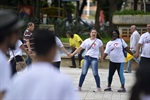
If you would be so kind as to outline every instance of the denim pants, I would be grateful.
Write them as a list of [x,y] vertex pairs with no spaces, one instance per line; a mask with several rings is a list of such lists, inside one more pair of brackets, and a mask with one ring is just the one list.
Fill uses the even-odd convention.
[[26,61],[25,61],[28,66],[32,63],[32,61],[31,57],[27,55]]
[[88,56],[85,56],[84,61],[82,68],[82,71],[79,82],[79,87],[82,87],[82,85],[84,81],[89,68],[91,66],[93,74],[94,77],[96,82],[97,88],[100,88],[100,78],[98,72],[98,60],[99,59]]
[[130,72],[131,72],[131,65],[134,59],[139,65],[140,59],[141,58],[134,58],[128,61],[127,71]]

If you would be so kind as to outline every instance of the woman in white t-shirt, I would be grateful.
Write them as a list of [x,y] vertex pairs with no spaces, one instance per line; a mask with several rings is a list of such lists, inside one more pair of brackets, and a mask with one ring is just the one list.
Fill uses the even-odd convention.
[[[16,62],[23,61],[22,55],[22,51],[23,51],[28,55],[30,55],[23,45],[23,44],[19,39],[16,44],[15,50],[9,50],[10,59],[10,63],[12,70],[12,75],[13,75],[17,72],[16,67]],[[14,57],[15,55],[15,59]]]
[[53,64],[59,71],[60,67],[61,59],[60,50],[62,50],[68,57],[69,54],[65,48],[64,47],[62,43],[58,37],[56,37],[56,39],[57,51],[55,57],[53,61]]
[[82,72],[80,77],[78,90],[81,91],[81,88],[84,81],[89,68],[91,66],[93,73],[93,75],[95,79],[97,87],[97,90],[95,91],[100,91],[100,78],[98,72],[98,65],[99,55],[101,51],[101,57],[102,57],[104,53],[103,44],[101,40],[95,37],[97,37],[97,31],[94,29],[92,29],[90,34],[90,38],[86,39],[80,46],[77,50],[73,52],[70,56],[71,57],[79,52],[83,49],[85,49],[85,53],[84,62],[82,68]]
[[103,59],[105,59],[108,54],[110,58],[109,68],[108,83],[108,88],[107,88],[103,91],[112,91],[111,89],[111,85],[113,77],[114,74],[117,69],[117,71],[120,79],[121,85],[121,89],[118,90],[118,92],[126,92],[125,85],[124,87],[125,83],[125,80],[123,72],[124,72],[125,56],[124,51],[126,51],[132,55],[134,54],[132,53],[127,45],[123,39],[119,38],[119,32],[118,30],[114,30],[111,32],[111,36],[112,40],[107,43],[106,48],[104,52],[104,56]]

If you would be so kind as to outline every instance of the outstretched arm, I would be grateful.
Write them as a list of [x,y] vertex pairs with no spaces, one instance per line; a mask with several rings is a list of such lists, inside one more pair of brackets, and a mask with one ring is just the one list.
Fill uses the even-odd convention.
[[125,49],[129,54],[133,55],[133,54],[129,47],[127,46]]
[[71,57],[78,53],[82,50],[82,47],[80,47],[76,49],[70,56]]
[[104,47],[102,45],[100,48],[101,55],[101,59],[99,60],[103,61],[104,59],[103,60],[104,52]]
[[65,48],[64,49],[64,45],[61,49],[68,57],[69,55],[69,54]]
[[27,51],[23,45],[20,46],[20,47],[22,51],[23,51],[28,55],[30,56],[29,52]]

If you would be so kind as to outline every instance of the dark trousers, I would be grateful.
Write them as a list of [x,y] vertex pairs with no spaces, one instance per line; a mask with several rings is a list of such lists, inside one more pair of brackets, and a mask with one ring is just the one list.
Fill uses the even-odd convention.
[[110,61],[109,65],[109,69],[108,82],[108,86],[110,86],[112,82],[113,76],[116,70],[117,70],[120,80],[122,86],[123,84],[124,86],[125,82],[124,73],[123,75],[124,71],[124,63],[115,63]]
[[139,64],[140,68],[141,66],[145,66],[150,65],[150,58],[141,57],[141,59]]
[[26,61],[25,61],[28,66],[32,63],[32,61],[31,57],[27,55]]
[[[85,50],[81,50],[81,51],[78,55],[79,63],[79,67],[82,59],[82,54],[84,51]],[[72,65],[75,66],[76,66],[75,57],[74,55],[72,58],[71,56]],[[73,53],[76,49],[77,48],[73,49],[74,50],[70,53]]]
[[15,60],[14,57],[10,62],[12,74],[12,76],[17,72],[16,67],[16,62],[23,61],[23,60],[22,56],[15,56]]
[[59,71],[60,69],[60,63],[62,62],[59,61],[58,62],[54,62],[52,63]]

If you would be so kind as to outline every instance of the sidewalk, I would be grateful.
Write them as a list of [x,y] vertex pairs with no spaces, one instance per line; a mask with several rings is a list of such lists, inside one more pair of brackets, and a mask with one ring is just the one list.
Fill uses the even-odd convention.
[[[126,87],[127,91],[126,93],[118,93],[117,91],[120,87],[120,81],[118,75],[116,70],[116,72],[114,76],[112,84],[112,88],[113,92],[104,92],[104,90],[107,86],[107,79],[108,73],[108,69],[99,69],[99,73],[101,80],[101,85],[102,91],[97,93],[94,93],[93,90],[95,90],[96,85],[95,82],[92,72],[92,71],[90,68],[89,70],[82,88],[83,91],[79,92],[78,91],[79,96],[81,99],[82,100],[128,100],[129,94],[131,88],[134,83],[134,72],[130,74],[128,73],[123,74],[125,75],[126,82],[124,83],[126,83]],[[81,73],[81,69],[77,68],[73,68],[61,67],[61,72],[65,73],[66,74],[70,75],[70,76],[72,79],[75,86],[76,89],[78,85],[78,81]]]

